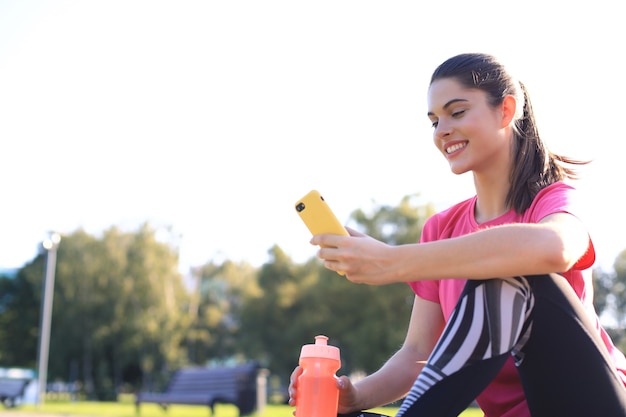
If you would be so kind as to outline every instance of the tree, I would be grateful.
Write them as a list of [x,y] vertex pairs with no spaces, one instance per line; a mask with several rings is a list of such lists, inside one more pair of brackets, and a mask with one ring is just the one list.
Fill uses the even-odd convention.
[[[137,383],[142,374],[149,381],[151,375],[165,367],[184,363],[185,357],[181,348],[185,327],[185,317],[182,313],[189,301],[179,273],[177,252],[170,244],[158,241],[154,230],[144,224],[136,233],[124,233],[114,227],[106,231],[100,239],[79,230],[64,237],[58,250],[50,345],[49,378],[68,381],[82,380],[86,392],[91,396],[110,394],[125,381]],[[0,340],[4,357],[12,354],[13,366],[33,367],[35,362],[39,320],[38,316],[44,267],[44,256],[40,256],[20,270],[12,288],[12,297],[3,316],[10,334]],[[20,340],[19,349],[8,347],[9,340]]]
[[613,301],[619,327],[623,329],[626,327],[626,250],[623,250],[617,257],[614,264],[614,268],[615,274],[612,287]]
[[608,272],[600,270],[594,270],[594,305],[597,311],[608,320],[611,324],[607,326],[607,330],[614,342],[622,351],[626,351],[626,338],[625,334],[626,322],[626,249],[617,256],[613,266],[613,272]]
[[247,294],[246,300],[241,313],[241,323],[240,342],[247,356],[254,358],[274,373],[284,378],[290,373],[297,358],[297,347],[304,341],[302,334],[307,331],[302,328],[307,326],[306,303],[301,301],[307,297],[309,287],[317,283],[318,276],[311,273],[311,268],[308,264],[303,266],[295,265],[292,261],[277,245],[269,250],[270,260],[262,266],[258,274],[259,292]]
[[351,218],[363,232],[377,239],[392,245],[396,245],[410,243],[415,243],[419,241],[422,229],[427,219],[435,213],[434,207],[430,204],[419,204],[419,194],[404,196],[397,207],[373,203],[370,215],[361,209],[356,210],[351,214]]
[[186,338],[189,359],[192,363],[201,364],[231,360],[242,355],[243,349],[238,340],[241,324],[241,311],[246,299],[251,295],[260,294],[256,279],[257,269],[245,262],[237,263],[230,261],[226,261],[222,264],[208,263],[194,270],[193,275],[197,283],[192,295],[192,305],[189,312],[192,323]]
[[39,323],[41,283],[44,271],[45,259],[44,255],[39,255],[25,267],[20,269],[14,278],[0,278],[0,365],[36,369],[38,333]]

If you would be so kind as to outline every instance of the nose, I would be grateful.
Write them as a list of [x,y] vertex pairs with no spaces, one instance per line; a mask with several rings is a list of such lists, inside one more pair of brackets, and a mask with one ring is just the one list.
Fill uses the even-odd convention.
[[440,118],[437,124],[435,131],[435,137],[438,138],[444,138],[449,135],[450,135],[452,131],[452,127],[451,126],[444,118]]

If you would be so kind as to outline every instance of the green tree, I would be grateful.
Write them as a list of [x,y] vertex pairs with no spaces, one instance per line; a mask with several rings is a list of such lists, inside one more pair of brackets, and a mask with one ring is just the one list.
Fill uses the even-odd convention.
[[625,332],[626,324],[626,249],[617,256],[613,266],[613,271],[609,272],[601,270],[594,270],[594,305],[596,309],[608,322],[607,330],[614,342],[622,351],[626,351],[626,336]]
[[248,357],[254,358],[274,373],[285,378],[294,367],[294,358],[297,362],[297,348],[305,339],[301,336],[305,333],[307,304],[301,301],[306,298],[309,288],[317,283],[318,276],[311,273],[311,265],[298,266],[277,245],[269,250],[270,260],[262,266],[258,274],[259,293],[248,293],[242,311],[240,341]]
[[109,280],[118,280],[118,293],[109,293],[114,298],[109,301],[115,307],[113,323],[117,324],[113,331],[104,327],[102,337],[108,341],[108,351],[118,348],[121,353],[117,356],[123,362],[119,365],[114,364],[113,375],[118,378],[124,367],[138,366],[144,377],[144,385],[152,386],[152,376],[160,375],[163,369],[180,367],[187,362],[183,344],[186,330],[189,324],[188,310],[190,301],[181,275],[178,271],[178,258],[177,251],[172,242],[161,242],[156,237],[156,231],[144,224],[136,233],[122,233],[115,229],[105,233],[104,242],[111,257],[117,260],[120,269],[109,276]]
[[257,269],[245,262],[237,263],[230,261],[226,261],[221,264],[211,262],[194,270],[193,275],[196,285],[192,295],[192,304],[189,311],[191,326],[186,336],[189,359],[194,364],[205,364],[209,362],[221,362],[235,359],[241,356],[244,350],[239,343],[238,336],[241,326],[241,311],[246,299],[251,295],[257,295],[260,291],[256,280]]
[[392,245],[415,243],[419,241],[422,229],[427,219],[435,213],[434,207],[430,204],[419,204],[419,194],[412,194],[402,198],[398,206],[380,205],[374,203],[370,209],[371,215],[362,209],[355,210],[351,215],[351,218],[363,232],[377,239]]
[[623,250],[617,257],[613,266],[615,274],[612,289],[614,307],[619,327],[623,330],[626,326],[626,250]]
[[[100,239],[79,230],[62,238],[58,251],[50,344],[49,379],[81,380],[87,393],[93,397],[111,392],[125,380],[138,383],[137,378],[143,374],[148,382],[153,374],[165,367],[184,363],[185,355],[181,348],[186,322],[182,311],[190,303],[179,272],[177,251],[170,243],[156,240],[156,231],[144,224],[136,233],[124,233],[114,227],[106,231]],[[13,298],[5,306],[6,312],[1,316],[6,325],[0,344],[3,355],[13,360],[12,365],[33,367],[36,359],[39,319],[38,313],[41,300],[45,257],[41,255],[20,270],[11,288]],[[134,369],[135,380],[129,376],[129,369]],[[11,340],[19,349],[9,346]]]
[[15,278],[0,278],[0,366],[22,367],[36,369],[38,333],[39,326],[40,300],[41,283],[45,264],[45,256],[39,255],[27,265],[19,270]]

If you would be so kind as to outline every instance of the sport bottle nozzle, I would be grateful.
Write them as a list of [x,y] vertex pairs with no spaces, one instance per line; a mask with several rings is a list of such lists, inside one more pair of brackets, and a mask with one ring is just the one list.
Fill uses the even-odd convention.
[[328,337],[323,335],[319,335],[315,337],[315,344],[310,344],[302,346],[300,358],[309,357],[316,357],[327,358],[336,360],[340,360],[340,355],[339,348],[327,345]]
[[328,337],[323,335],[317,335],[319,336],[315,336],[315,344],[318,345],[327,345]]

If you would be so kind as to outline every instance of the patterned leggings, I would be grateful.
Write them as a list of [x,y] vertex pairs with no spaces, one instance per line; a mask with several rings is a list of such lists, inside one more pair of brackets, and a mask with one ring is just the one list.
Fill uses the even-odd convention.
[[513,356],[520,376],[529,408],[533,417],[626,416],[626,390],[616,374],[599,335],[569,283],[560,274],[485,280],[469,280],[427,363],[400,408],[396,417],[435,417],[457,416],[474,400],[499,372],[509,356]]

